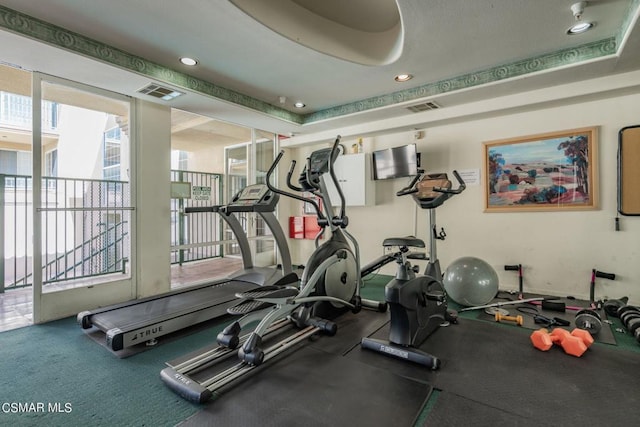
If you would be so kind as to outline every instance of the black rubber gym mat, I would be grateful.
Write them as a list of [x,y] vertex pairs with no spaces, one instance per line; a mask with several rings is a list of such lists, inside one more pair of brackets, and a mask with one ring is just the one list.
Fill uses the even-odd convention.
[[534,419],[525,418],[515,413],[496,409],[492,407],[455,394],[443,391],[433,396],[435,402],[425,419],[423,425],[428,426],[474,426],[511,427],[515,426],[522,427],[541,427],[542,425],[538,420]]
[[358,313],[345,313],[335,320],[338,326],[338,331],[334,337],[329,337],[311,345],[319,350],[341,356],[346,354],[355,347],[359,345],[362,338],[370,335],[386,324],[389,320],[389,313],[382,313],[370,310],[363,309]]
[[[529,340],[530,330],[500,324],[461,318],[460,323],[437,331],[420,348],[441,358],[443,362],[441,369],[435,372],[356,347],[346,357],[401,375],[427,382],[438,389],[450,392],[496,409],[535,419],[542,425],[629,425],[629,420],[640,419],[640,406],[638,400],[640,385],[640,354],[620,350],[616,347],[596,343],[580,358],[567,355],[557,346],[545,352],[535,349]],[[388,337],[388,325],[373,334],[375,338],[384,339]]]
[[[433,389],[429,386],[377,368],[309,347],[305,347],[275,362],[271,366],[248,378],[208,404],[205,409],[183,422],[180,426],[250,426],[273,427],[298,426],[374,426],[378,425],[401,426],[412,426]],[[322,340],[330,340],[337,337],[323,337]]]

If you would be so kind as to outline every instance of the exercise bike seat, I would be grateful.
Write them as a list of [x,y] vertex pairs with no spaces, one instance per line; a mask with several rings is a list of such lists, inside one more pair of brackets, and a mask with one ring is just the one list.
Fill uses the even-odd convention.
[[383,246],[385,247],[398,246],[403,247],[401,246],[412,247],[425,248],[425,244],[423,240],[413,237],[410,236],[406,237],[400,237],[388,238],[383,241]]

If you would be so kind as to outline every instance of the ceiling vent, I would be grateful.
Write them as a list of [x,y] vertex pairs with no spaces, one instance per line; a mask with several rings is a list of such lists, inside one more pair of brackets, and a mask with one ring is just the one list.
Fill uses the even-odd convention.
[[180,96],[185,94],[170,88],[161,86],[157,84],[152,83],[142,88],[137,91],[137,92],[158,98],[168,101]]
[[429,102],[426,102],[407,107],[408,110],[414,113],[422,112],[441,108],[438,104],[432,101],[427,101]]

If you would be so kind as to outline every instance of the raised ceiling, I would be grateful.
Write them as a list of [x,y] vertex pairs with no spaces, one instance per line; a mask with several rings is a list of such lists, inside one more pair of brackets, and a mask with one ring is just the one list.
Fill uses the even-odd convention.
[[258,22],[295,43],[337,58],[363,65],[378,66],[392,64],[400,58],[404,47],[403,40],[404,32],[398,6],[394,0],[354,0],[350,1],[328,0],[320,2],[312,0],[259,1],[253,0],[230,0],[238,7]]
[[[416,114],[406,107],[432,100],[446,108],[578,81],[615,75],[640,69],[639,0],[589,0],[581,19],[596,21],[595,29],[578,36],[566,36],[566,30],[575,20],[570,10],[573,0],[352,0],[348,1],[276,0],[236,0],[232,1],[184,0],[177,2],[150,0],[79,1],[75,0],[0,0],[0,61],[143,98],[136,90],[154,81],[186,92],[168,105],[223,120],[285,134],[321,133],[382,119],[409,117]],[[197,58],[199,65],[190,69],[177,61],[182,55]],[[403,85],[392,80],[397,73],[412,73],[414,78]],[[407,126],[421,126],[420,119],[406,119]],[[307,106],[300,110],[293,108],[292,102],[300,100]]]

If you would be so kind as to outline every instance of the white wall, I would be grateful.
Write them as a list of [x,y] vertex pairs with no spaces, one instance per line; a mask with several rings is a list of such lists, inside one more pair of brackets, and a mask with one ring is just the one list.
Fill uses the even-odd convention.
[[[599,278],[596,283],[596,298],[629,296],[631,303],[640,304],[640,217],[621,217],[621,231],[615,232],[617,181],[617,141],[619,128],[640,123],[638,109],[640,94],[630,94],[586,102],[439,126],[426,129],[425,138],[417,141],[423,160],[422,166],[429,172],[447,172],[450,176],[453,169],[481,169],[483,159],[482,142],[514,137],[594,126],[599,126],[599,175],[600,209],[584,211],[495,213],[483,213],[483,194],[481,186],[468,186],[465,192],[451,199],[437,211],[438,225],[447,231],[447,240],[438,243],[438,253],[443,270],[452,261],[463,256],[476,256],[490,263],[500,276],[500,289],[517,289],[518,281],[515,272],[504,272],[504,264],[523,264],[525,291],[588,299],[591,268],[617,274],[615,282]],[[408,182],[403,179],[376,182],[376,206],[348,208],[350,221],[349,229],[359,241],[364,264],[382,253],[381,241],[387,237],[413,234],[415,209],[411,197],[395,197],[395,192]],[[364,148],[366,152],[413,142],[413,131],[364,139]],[[295,263],[304,263],[314,247],[310,241],[290,240]],[[426,212],[418,211],[417,235],[426,241],[429,237]],[[281,219],[285,226],[288,215],[300,215],[299,204],[291,203]],[[300,161],[315,147],[291,149],[291,155]],[[382,271],[393,275],[393,265]]]
[[170,155],[171,148],[170,108],[136,99],[137,109],[137,141],[136,208],[137,245],[133,245],[136,249],[136,271],[137,297],[144,297],[169,291],[171,282],[170,259]]

